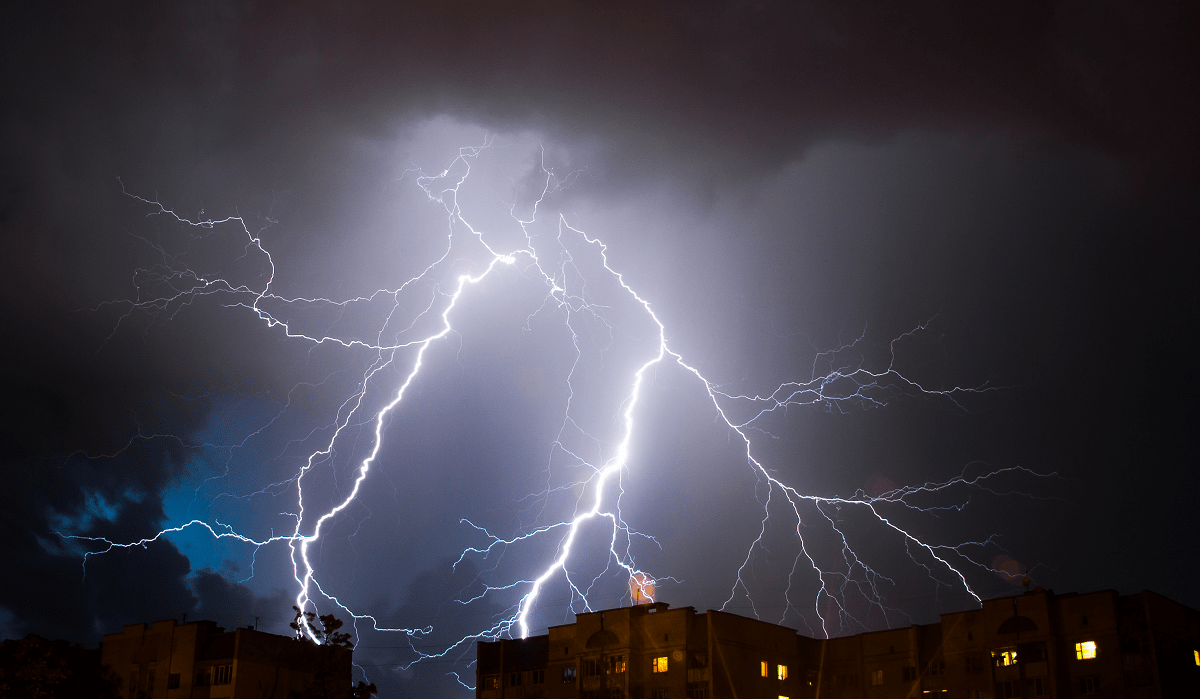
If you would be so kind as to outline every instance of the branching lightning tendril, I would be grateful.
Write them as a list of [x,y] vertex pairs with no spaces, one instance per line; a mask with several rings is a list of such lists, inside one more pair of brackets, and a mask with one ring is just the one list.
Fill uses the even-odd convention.
[[[473,640],[527,635],[534,631],[531,615],[550,584],[568,586],[572,608],[593,609],[588,597],[603,575],[627,577],[641,597],[651,597],[654,584],[672,580],[634,560],[632,541],[657,542],[631,525],[620,506],[634,438],[651,372],[672,363],[702,386],[719,426],[739,443],[747,464],[762,487],[760,530],[731,576],[726,606],[742,595],[754,606],[754,595],[746,573],[763,549],[769,520],[783,518],[796,544],[780,622],[804,606],[818,623],[820,635],[834,635],[860,622],[844,601],[858,595],[886,617],[897,612],[879,591],[879,583],[891,580],[856,553],[842,521],[849,515],[866,518],[902,539],[911,557],[939,587],[959,590],[979,599],[963,567],[990,568],[967,552],[989,545],[990,541],[942,544],[904,528],[897,514],[910,510],[962,509],[967,503],[931,506],[916,504],[920,497],[960,488],[999,492],[989,483],[1016,467],[868,495],[861,491],[849,497],[809,495],[788,484],[756,454],[754,433],[767,416],[807,405],[839,410],[854,404],[883,404],[900,394],[931,397],[955,403],[964,395],[993,390],[988,387],[927,388],[903,375],[893,361],[877,372],[856,364],[833,365],[838,354],[863,340],[817,356],[810,379],[785,382],[768,394],[728,392],[670,346],[667,323],[609,261],[607,244],[557,217],[555,236],[538,238],[530,231],[547,196],[571,185],[578,173],[560,177],[543,163],[541,191],[523,219],[508,207],[525,243],[508,251],[494,247],[486,231],[474,228],[457,197],[485,146],[463,148],[445,169],[432,175],[415,168],[405,173],[447,214],[448,232],[443,254],[398,287],[344,300],[281,296],[274,291],[276,263],[260,235],[240,216],[192,220],[151,199],[128,195],[150,207],[149,215],[166,217],[208,234],[235,227],[244,240],[244,256],[262,256],[266,277],[260,287],[194,271],[153,242],[161,263],[135,277],[137,298],[108,302],[98,308],[120,310],[109,340],[136,313],[169,320],[184,307],[208,298],[252,312],[264,325],[294,342],[371,354],[354,391],[338,406],[330,431],[291,478],[261,488],[275,494],[295,490],[294,528],[288,533],[252,538],[216,521],[193,520],[168,527],[149,538],[123,543],[65,532],[62,537],[92,544],[83,559],[119,548],[139,547],[187,528],[203,528],[214,538],[240,541],[255,549],[278,544],[289,548],[298,608],[310,609],[322,598],[345,610],[359,627],[405,635],[416,662],[448,655]],[[462,552],[455,566],[469,558],[503,557],[506,549],[537,543],[553,552],[541,568],[458,599],[464,605],[489,596],[516,596],[504,615],[485,628],[429,651],[414,644],[433,629],[383,626],[375,617],[352,610],[321,583],[309,549],[356,499],[377,468],[389,423],[430,357],[456,335],[456,313],[464,300],[498,276],[512,272],[538,283],[545,293],[539,313],[558,314],[575,344],[576,359],[567,378],[568,399],[553,450],[582,467],[581,476],[533,495],[545,502],[551,494],[575,493],[573,513],[502,536],[463,516],[458,522],[483,539]],[[612,331],[605,304],[593,299],[577,261],[585,255],[642,315],[653,337],[640,361],[627,372],[614,440],[597,440],[576,420],[574,383],[585,324]],[[354,463],[353,479],[331,507],[318,507],[307,499],[310,476],[329,465],[357,426],[369,426],[369,450]],[[343,310],[383,303],[388,308],[372,337],[313,331],[294,319],[293,309],[321,308]],[[805,540],[808,528],[820,528],[841,544],[836,566],[821,563]],[[607,567],[590,578],[571,569],[571,562],[582,547],[607,547]],[[420,282],[434,290],[422,307],[404,323],[401,297]],[[569,444],[568,433],[606,444],[603,459],[588,458]],[[815,575],[817,590],[800,594],[792,582],[801,575]],[[582,532],[595,523],[607,534],[599,543]],[[829,359],[830,370],[820,375],[816,362]],[[387,394],[376,406],[371,399],[373,389]],[[316,642],[314,629],[304,632]]]

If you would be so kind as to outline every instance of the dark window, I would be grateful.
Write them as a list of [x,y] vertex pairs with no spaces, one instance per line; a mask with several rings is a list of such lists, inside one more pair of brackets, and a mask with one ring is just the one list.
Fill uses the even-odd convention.
[[1005,681],[1003,682],[996,683],[996,698],[1014,698],[1019,697],[1018,690],[1018,681]]
[[210,678],[208,669],[206,670],[197,672],[196,677],[196,686],[209,686],[209,678]]
[[539,670],[535,670],[530,672],[530,683],[536,685],[545,683],[545,672],[544,668]]
[[572,666],[573,667],[566,667],[562,669],[562,683],[575,683],[577,674],[576,668]]
[[1099,678],[1096,676],[1087,676],[1079,678],[1079,691],[1081,695],[1089,695],[1096,694],[1099,684]]
[[180,686],[180,674],[176,673],[173,673],[168,675],[168,689],[178,689]]
[[1046,660],[1045,644],[1037,641],[1036,643],[1025,643],[1018,645],[1018,657],[1021,663],[1032,663]]
[[929,670],[929,674],[935,676],[945,674],[945,664],[944,660],[935,660],[930,665]]
[[711,697],[709,685],[707,682],[694,682],[687,684],[687,697],[690,698],[702,699]]
[[583,661],[583,671],[582,675],[585,677],[600,675],[600,661],[597,659],[587,659]]
[[516,687],[522,684],[521,672],[511,672],[510,675],[510,687]]
[[226,665],[216,666],[213,670],[214,672],[213,685],[224,685],[232,683],[232,678],[233,676],[232,665]]
[[1128,687],[1142,687],[1154,684],[1153,677],[1151,669],[1147,668],[1134,668],[1125,671],[1125,682]]
[[916,668],[911,666],[904,666],[902,669],[902,682],[908,682],[915,681],[917,678]]
[[668,697],[666,689],[657,689],[652,691],[650,697],[653,698],[666,698]]
[[1083,615],[1081,618],[1081,624],[1083,625],[1087,625],[1089,624],[1089,620],[1087,615]]
[[1040,696],[1044,695],[1043,679],[1037,678],[1029,681],[1029,686],[1031,691],[1031,695],[1036,696]]
[[485,690],[499,690],[501,685],[499,674],[493,674],[485,676],[483,685]]

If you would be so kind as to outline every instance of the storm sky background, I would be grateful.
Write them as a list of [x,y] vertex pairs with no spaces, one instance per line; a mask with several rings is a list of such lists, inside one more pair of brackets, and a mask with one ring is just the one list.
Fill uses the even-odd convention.
[[[1183,3],[470,3],[14,3],[3,9],[0,115],[0,284],[4,398],[0,635],[61,637],[91,645],[125,624],[183,616],[286,632],[295,587],[282,545],[254,550],[192,530],[147,546],[89,557],[64,532],[130,543],[195,517],[260,533],[287,529],[286,498],[244,497],[296,472],[300,441],[327,421],[363,358],[288,340],[247,311],[209,296],[158,315],[120,313],[162,251],[261,286],[262,268],[232,228],[186,231],[125,191],[195,218],[241,215],[274,257],[280,295],[346,299],[401,285],[445,250],[446,218],[406,170],[440,171],[465,147],[485,144],[470,201],[482,228],[511,236],[505,203],[526,214],[538,194],[540,165],[575,176],[538,211],[605,241],[610,265],[655,308],[673,349],[730,393],[760,393],[811,374],[822,353],[863,336],[839,361],[880,371],[894,346],[896,366],[929,388],[995,387],[959,402],[905,394],[882,406],[794,407],[755,437],[754,451],[778,477],[808,495],[846,496],[1016,467],[985,490],[956,490],[938,502],[969,505],[904,520],[927,541],[947,544],[996,537],[974,555],[989,565],[1009,558],[1055,592],[1149,589],[1197,608],[1195,528],[1198,318],[1200,314],[1195,33],[1200,11]],[[493,624],[514,599],[500,594],[464,607],[453,600],[548,557],[553,547],[452,566],[465,547],[485,544],[461,517],[509,538],[540,523],[526,496],[543,488],[572,354],[551,312],[530,319],[544,295],[526,276],[506,275],[465,305],[454,337],[431,347],[429,369],[391,422],[367,493],[326,536],[318,572],[327,591],[388,626],[437,628],[415,644],[426,653]],[[760,525],[764,491],[694,379],[667,366],[655,370],[634,440],[622,509],[630,525],[663,545],[637,549],[638,563],[661,578],[658,598],[680,607],[721,608]],[[473,645],[416,666],[406,636],[364,632],[354,658],[385,695],[469,693],[449,673],[471,680]],[[961,587],[932,585],[889,539],[846,516],[868,555],[890,576],[887,619],[862,611],[863,627],[902,626],[974,604]],[[648,332],[644,316],[613,305],[614,352],[596,355],[589,420],[614,428],[620,399],[605,382],[633,369],[622,349]],[[794,556],[777,549],[752,561],[757,608],[737,595],[725,609],[803,628],[779,597]],[[1021,584],[978,567],[963,570],[981,597],[1015,594]],[[573,620],[565,587],[540,603],[534,630]],[[311,323],[354,333],[354,321],[314,314]],[[831,557],[833,544],[814,534],[813,547]],[[335,465],[349,474],[356,445]],[[593,606],[622,604],[610,589]]]

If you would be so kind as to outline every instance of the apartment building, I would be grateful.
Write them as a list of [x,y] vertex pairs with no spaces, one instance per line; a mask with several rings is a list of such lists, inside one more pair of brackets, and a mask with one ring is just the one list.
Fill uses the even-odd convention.
[[545,636],[478,643],[476,697],[693,697],[831,697],[854,698],[888,697],[1031,698],[1070,697],[1163,697],[1200,695],[1200,612],[1150,592],[1122,596],[1114,591],[1057,595],[1039,588],[1024,594],[984,601],[979,609],[943,614],[939,622],[825,640],[813,639],[788,628],[724,612],[676,608],[660,602],[576,615],[576,623],[551,627]]
[[111,667],[120,680],[120,691],[124,698],[284,698],[317,694],[323,697],[348,697],[351,687],[351,650],[347,648],[319,647],[303,640],[256,631],[251,626],[227,632],[210,620],[179,624],[173,619],[148,624],[140,623],[125,626],[121,633],[105,635],[101,648],[101,662]]

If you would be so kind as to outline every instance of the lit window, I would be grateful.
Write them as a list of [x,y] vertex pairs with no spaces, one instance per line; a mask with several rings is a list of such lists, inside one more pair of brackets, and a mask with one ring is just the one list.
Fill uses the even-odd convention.
[[1094,659],[1097,655],[1097,644],[1093,641],[1084,641],[1076,644],[1076,653],[1077,659]]
[[1017,651],[1013,648],[1007,648],[992,651],[993,665],[998,667],[1005,666],[1011,666],[1017,664]]
[[626,665],[624,655],[617,656],[611,656],[606,658],[606,674],[610,675],[615,674],[625,673],[626,669]]
[[652,662],[652,673],[665,673],[668,669],[668,657],[664,656],[654,658]]
[[789,696],[779,695],[777,696],[779,699],[780,700],[789,700]]
[[760,662],[760,675],[765,678],[769,676],[769,666],[768,662],[764,660]]
[[788,676],[788,669],[786,665],[779,664],[781,665],[777,665],[777,676],[778,680],[786,680]]
[[1194,655],[1195,665],[1200,666],[1200,650],[1194,650]]
[[870,685],[883,685],[883,669],[873,670],[869,675],[870,681]]

